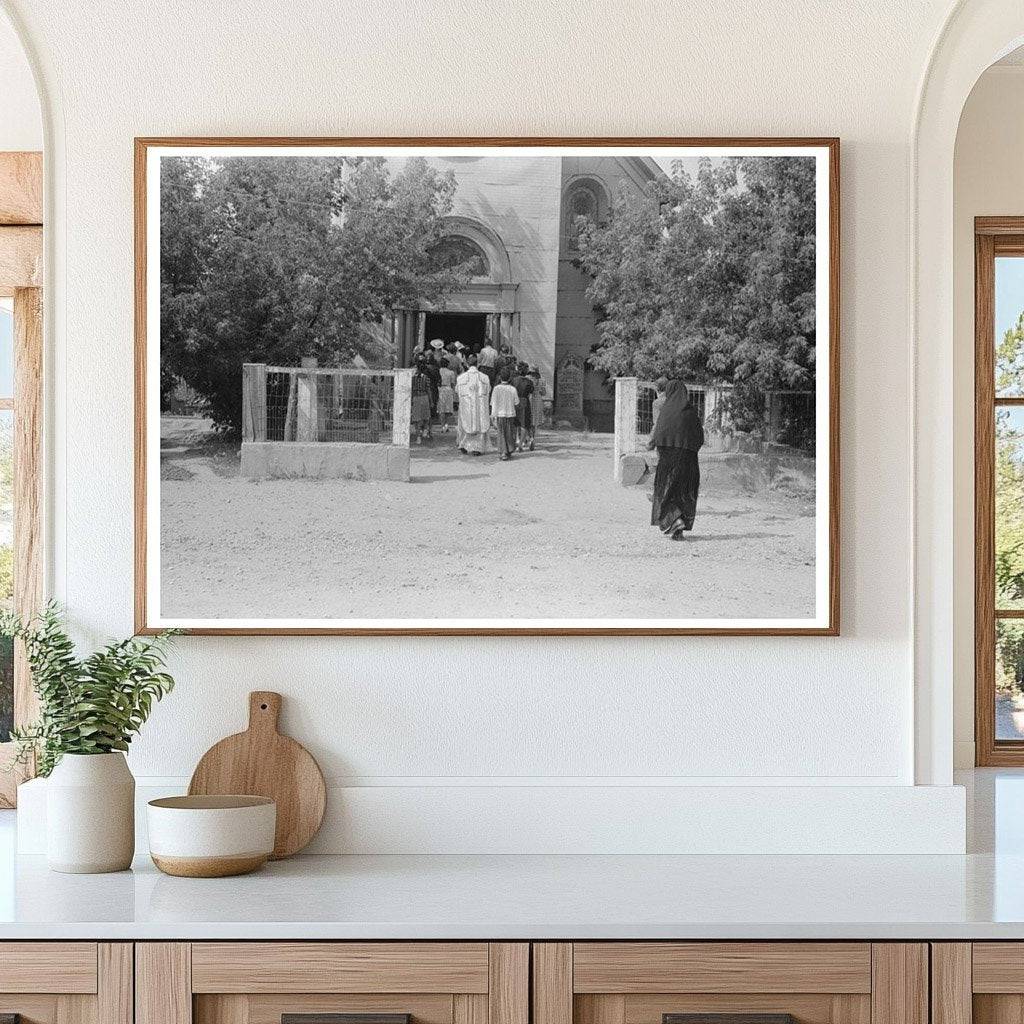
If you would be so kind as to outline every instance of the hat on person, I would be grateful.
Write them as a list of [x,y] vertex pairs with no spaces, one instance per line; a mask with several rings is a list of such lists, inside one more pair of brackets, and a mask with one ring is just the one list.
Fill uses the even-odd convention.
[[445,346],[443,340],[439,338],[436,338],[430,341],[430,346],[435,349],[441,349]]
[[465,347],[462,342],[456,341],[453,346],[456,350],[460,351],[464,349]]

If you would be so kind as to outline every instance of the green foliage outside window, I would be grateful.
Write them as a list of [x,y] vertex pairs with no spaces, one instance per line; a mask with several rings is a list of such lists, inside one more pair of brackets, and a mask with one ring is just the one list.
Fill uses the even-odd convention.
[[[1024,411],[1004,407],[996,410],[995,429],[995,608],[1010,609],[1024,607]],[[1002,692],[1021,691],[1024,683],[1024,629],[1016,622],[1005,620],[997,622],[996,684]],[[997,395],[1019,395],[1024,378],[1024,312],[1014,326],[1004,333],[995,353],[995,387]]]
[[[1024,410],[996,409],[995,433],[995,470],[996,608],[1015,608],[1024,603],[1024,428]],[[996,350],[996,395],[1015,391],[1024,376],[1024,313],[1014,327],[1006,331]]]

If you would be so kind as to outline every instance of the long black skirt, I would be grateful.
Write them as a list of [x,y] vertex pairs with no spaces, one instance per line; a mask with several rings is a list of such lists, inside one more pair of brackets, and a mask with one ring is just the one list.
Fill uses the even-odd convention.
[[695,519],[700,480],[700,474],[697,452],[682,449],[658,446],[659,458],[654,483],[651,518],[651,524],[659,527],[663,533],[672,534],[679,529],[692,530]]
[[531,406],[530,395],[520,395],[519,399],[519,403],[516,410],[516,419],[518,427],[526,430],[532,429],[532,410]]

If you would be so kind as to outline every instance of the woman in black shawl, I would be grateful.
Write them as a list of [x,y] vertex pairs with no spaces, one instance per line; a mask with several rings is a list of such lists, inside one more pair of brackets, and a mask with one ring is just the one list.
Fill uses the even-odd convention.
[[697,454],[704,442],[704,431],[697,411],[690,401],[688,391],[681,380],[669,380],[666,389],[666,397],[647,447],[657,449],[659,455],[653,490],[651,522],[673,540],[682,540],[685,532],[693,529],[700,481],[700,474]]
[[516,409],[517,429],[517,450],[525,450],[529,442],[532,431],[532,410],[530,398],[534,390],[534,382],[527,372],[529,368],[526,363],[519,361],[516,367],[516,371],[511,382],[519,397],[519,403]]

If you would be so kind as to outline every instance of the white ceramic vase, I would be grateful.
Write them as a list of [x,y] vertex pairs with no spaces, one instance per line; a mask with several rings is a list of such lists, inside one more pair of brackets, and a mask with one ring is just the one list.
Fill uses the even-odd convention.
[[135,781],[121,752],[90,755],[65,754],[47,780],[47,861],[51,870],[69,873],[100,873],[124,870],[130,867],[134,853],[134,819]]

